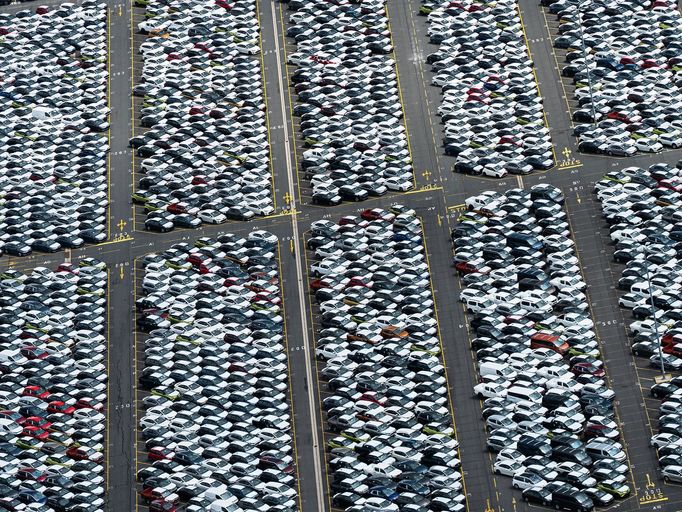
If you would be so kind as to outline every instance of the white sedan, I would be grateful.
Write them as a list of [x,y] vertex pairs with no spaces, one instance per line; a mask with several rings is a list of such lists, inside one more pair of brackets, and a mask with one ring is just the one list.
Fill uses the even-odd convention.
[[654,153],[659,152],[663,150],[663,145],[659,142],[652,139],[645,138],[641,138],[636,140],[634,144],[637,150],[644,152]]
[[677,445],[682,444],[682,438],[674,434],[668,433],[660,433],[652,437],[650,442],[651,446],[657,449],[666,446],[674,444]]
[[496,474],[508,476],[514,476],[517,472],[523,471],[524,467],[520,462],[506,459],[502,459],[494,463],[494,471]]
[[413,188],[413,183],[408,180],[404,180],[397,177],[390,177],[385,180],[385,185],[389,190],[396,191],[405,192]]
[[208,210],[203,210],[199,212],[198,217],[204,222],[208,224],[219,224],[225,222],[228,218],[223,214],[216,210],[210,209],[206,209]]

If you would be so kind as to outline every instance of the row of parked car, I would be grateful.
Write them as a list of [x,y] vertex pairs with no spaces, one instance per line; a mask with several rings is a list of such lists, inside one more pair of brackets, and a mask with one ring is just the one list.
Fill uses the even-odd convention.
[[257,230],[243,237],[227,233],[215,239],[202,237],[192,246],[181,242],[163,253],[146,255],[143,260],[142,296],[135,302],[138,311],[137,330],[143,332],[144,366],[139,373],[139,388],[144,390],[139,428],[150,465],[138,470],[141,500],[153,511],[175,510],[183,502],[185,512],[291,512],[299,510],[288,388],[288,369],[278,261],[278,240],[273,234]]
[[657,431],[650,444],[657,450],[663,478],[667,481],[682,483],[682,376],[678,375],[682,370],[682,302],[680,295],[682,284],[682,161],[677,166],[661,163],[652,165],[647,169],[632,167],[610,172],[595,184],[595,191],[601,203],[603,216],[609,225],[611,239],[615,243],[614,260],[625,265],[617,287],[623,292],[619,298],[619,306],[631,310],[633,321],[630,326],[632,352],[636,356],[648,358],[651,366],[673,375],[672,381],[654,384],[650,391],[653,398],[661,400]]
[[134,87],[133,94],[144,99],[139,114],[141,125],[148,129],[132,138],[129,143],[139,158],[139,178],[133,200],[142,205],[147,214],[145,229],[167,233],[175,227],[196,228],[203,223],[218,224],[229,220],[248,220],[256,215],[268,215],[274,212],[272,197],[272,178],[260,55],[260,28],[255,0],[207,3],[196,0],[190,2],[150,0],[144,2],[146,19],[138,25],[139,30],[150,36],[138,47],[143,59],[142,82]]
[[[635,166],[607,173],[595,186],[595,191],[601,203],[603,216],[609,225],[610,237],[615,244],[614,258],[617,263],[626,263],[617,287],[624,293],[619,297],[619,306],[631,310],[633,320],[630,327],[633,355],[648,357],[652,366],[658,368],[662,365],[666,371],[682,371],[682,302],[679,297],[682,286],[682,198],[682,172],[677,167],[662,163],[650,166],[648,170]],[[662,362],[659,354],[659,340],[662,347]]]
[[337,222],[320,220],[313,223],[306,244],[311,253],[310,286],[314,298],[317,330],[316,355],[322,362],[319,373],[325,394],[322,406],[326,416],[327,459],[332,506],[351,512],[463,511],[467,506],[451,413],[449,397],[423,239],[421,222],[413,209],[394,204],[389,210],[376,208],[365,210],[359,215],[344,216]]
[[620,430],[615,420],[614,393],[607,385],[604,366],[590,313],[586,290],[565,210],[563,193],[552,185],[540,184],[529,189],[511,189],[503,193],[491,190],[465,200],[467,211],[461,214],[452,233],[455,268],[461,279],[460,299],[465,307],[474,337],[470,341],[477,363],[479,383],[474,386],[474,395],[482,400],[482,414],[488,434],[487,448],[495,454],[494,471],[498,474],[510,476],[512,487],[521,490],[524,501],[574,510],[590,510],[595,506],[608,506],[616,499],[629,496],[627,456],[620,441]]
[[670,0],[629,0],[609,5],[593,0],[543,0],[550,13],[556,14],[559,25],[554,47],[566,50],[561,76],[570,78],[575,85],[573,95],[579,106],[572,114],[573,120],[580,123],[575,129],[581,152],[621,156],[631,156],[638,152],[655,153],[667,148],[682,148],[682,116],[679,112],[679,94],[682,83],[676,75],[682,61],[682,17],[677,8],[677,2]]
[[29,255],[32,251],[55,252],[63,248],[77,248],[87,242],[96,243],[106,239],[108,141],[105,132],[109,129],[107,95],[107,9],[93,0],[85,0],[81,5],[67,4],[20,11],[15,14],[0,13],[0,76],[0,187],[4,212],[0,221],[0,251],[15,256]]
[[0,362],[2,403],[0,407],[0,509],[16,511],[71,512],[93,512],[105,510],[105,476],[107,371],[106,358],[108,347],[106,318],[107,298],[107,269],[103,263],[90,257],[75,263],[63,263],[55,269],[37,267],[25,274],[11,269],[0,272]]
[[438,112],[443,126],[445,154],[457,157],[454,167],[455,172],[501,178],[509,174],[528,174],[537,169],[546,170],[554,165],[552,146],[548,129],[545,125],[542,101],[534,78],[533,63],[529,57],[518,8],[518,0],[504,0],[486,3],[470,0],[458,2],[424,0],[420,13],[427,14],[429,42],[438,45],[438,50],[425,58],[433,73],[431,84],[441,88],[443,97]]
[[287,63],[296,66],[290,77],[297,100],[292,113],[298,120],[300,139],[305,148],[299,160],[301,176],[310,183],[313,204],[338,205],[342,200],[357,201],[383,195],[390,191],[404,192],[413,188],[413,171],[403,113],[389,24],[385,8],[387,0],[374,0],[347,3],[292,0],[288,2],[289,11],[286,35],[297,49],[288,55]]

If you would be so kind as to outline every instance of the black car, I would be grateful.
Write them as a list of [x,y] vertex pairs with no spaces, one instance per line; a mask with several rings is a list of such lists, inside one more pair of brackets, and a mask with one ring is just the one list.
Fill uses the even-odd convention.
[[523,500],[527,503],[534,503],[539,504],[543,506],[547,506],[551,504],[552,496],[551,492],[543,488],[531,487],[522,491],[522,496]]
[[312,195],[312,203],[315,204],[327,206],[332,206],[337,205],[342,201],[339,195],[334,194],[326,192],[317,192]]
[[368,191],[358,186],[354,185],[344,185],[339,188],[339,194],[343,199],[351,201],[359,201],[367,199],[369,195]]
[[332,499],[332,506],[337,507],[344,509],[348,508],[354,505],[359,502],[362,498],[357,494],[348,492],[345,492],[334,495]]
[[590,141],[583,141],[578,144],[578,148],[580,152],[584,153],[595,154],[599,154],[604,153],[600,147],[596,142]]

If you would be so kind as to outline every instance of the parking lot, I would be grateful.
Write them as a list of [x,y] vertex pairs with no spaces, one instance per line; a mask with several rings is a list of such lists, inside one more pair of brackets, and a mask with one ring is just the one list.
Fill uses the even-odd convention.
[[[0,259],[2,271],[12,268],[29,274],[37,267],[57,268],[60,263],[94,257],[104,262],[109,270],[108,299],[110,317],[108,411],[109,419],[105,502],[88,510],[148,510],[137,496],[143,485],[135,480],[137,470],[149,467],[146,446],[133,435],[146,409],[138,406],[149,395],[140,389],[135,399],[137,378],[144,367],[145,334],[135,333],[136,313],[133,306],[142,279],[141,260],[150,252],[162,253],[180,242],[192,245],[200,238],[236,234],[246,237],[251,230],[265,229],[280,239],[281,286],[287,321],[290,400],[299,502],[300,510],[322,511],[331,509],[333,473],[326,468],[333,458],[326,443],[342,434],[331,431],[321,399],[329,398],[326,379],[320,379],[324,363],[314,358],[321,327],[319,312],[309,287],[308,267],[317,261],[306,252],[312,223],[324,219],[332,221],[375,207],[387,210],[397,202],[415,210],[423,225],[423,238],[442,345],[442,363],[449,396],[444,406],[452,411],[466,497],[466,509],[504,512],[538,509],[521,501],[521,491],[512,491],[510,478],[493,474],[494,457],[486,450],[487,437],[480,400],[472,398],[472,387],[478,383],[477,364],[468,344],[471,315],[465,313],[458,300],[462,287],[453,268],[449,234],[463,210],[466,199],[487,190],[529,189],[540,182],[560,186],[566,197],[566,210],[588,292],[595,332],[611,386],[616,394],[617,421],[630,465],[628,484],[632,495],[618,502],[618,510],[679,510],[682,506],[682,492],[676,483],[665,483],[649,439],[658,432],[660,399],[651,398],[649,391],[660,371],[631,353],[630,312],[617,305],[622,292],[616,289],[624,265],[613,261],[613,248],[598,200],[591,194],[595,183],[608,171],[660,162],[676,163],[682,155],[674,149],[654,155],[639,154],[627,159],[579,153],[572,129],[573,85],[560,77],[564,50],[551,48],[559,26],[551,14],[534,2],[521,0],[519,12],[536,74],[557,165],[549,170],[498,179],[466,176],[452,171],[456,158],[444,154],[444,130],[438,111],[442,98],[438,88],[430,85],[433,75],[425,59],[439,47],[429,43],[427,18],[418,15],[420,0],[388,4],[388,14],[379,3],[370,20],[390,29],[393,51],[376,59],[396,59],[395,85],[400,81],[401,108],[414,170],[413,189],[405,193],[394,191],[356,203],[345,203],[330,209],[313,206],[309,182],[298,171],[307,148],[300,136],[300,116],[290,116],[298,104],[295,84],[288,83],[298,66],[284,63],[301,48],[286,33],[293,25],[286,3],[257,2],[262,40],[262,72],[265,83],[273,160],[269,181],[278,210],[265,218],[254,218],[248,224],[236,221],[190,229],[176,226],[170,234],[145,233],[143,208],[128,201],[142,176],[139,171],[142,160],[127,146],[129,139],[149,130],[141,125],[144,98],[131,96],[131,88],[141,83],[143,64],[136,49],[149,38],[136,32],[138,24],[145,20],[145,7],[110,1],[109,6],[110,100],[110,181],[103,190],[112,200],[100,222],[111,234],[104,242],[49,254],[36,251],[25,257],[5,255]],[[39,7],[34,1],[0,7],[0,12],[13,13]],[[59,2],[45,0],[51,11],[59,9]],[[296,198],[296,211],[285,208]],[[293,170],[286,165],[289,151]],[[129,171],[134,160],[135,176]]]

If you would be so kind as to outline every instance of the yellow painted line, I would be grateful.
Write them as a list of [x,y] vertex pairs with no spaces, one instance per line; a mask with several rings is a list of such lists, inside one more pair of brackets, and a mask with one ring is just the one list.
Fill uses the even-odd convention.
[[463,202],[462,204],[459,204],[452,206],[447,207],[448,210],[457,210],[463,208],[467,207],[466,206]]
[[[284,61],[289,108],[290,116],[290,122],[292,130],[292,137],[294,137],[293,151],[294,161],[296,169],[296,174],[298,191],[297,192],[299,202],[301,202],[301,188],[298,162],[297,155],[296,134],[297,134],[293,118],[293,104],[291,94],[291,88],[289,84],[289,70],[285,36],[286,32],[283,13],[282,2],[279,3],[280,23],[282,32],[281,36],[282,42],[282,48],[284,52]],[[289,192],[294,195],[294,190]],[[283,123],[286,123],[286,119],[283,119]],[[278,37],[276,33],[274,37]]]
[[[433,308],[435,319],[437,323],[437,335],[441,352],[439,358],[445,370],[444,374],[446,382],[446,386],[448,397],[448,403],[454,430],[455,439],[458,439],[457,429],[452,398],[446,363],[444,355],[444,348],[440,328],[440,324],[438,316],[436,296],[433,286],[432,273],[428,253],[427,241],[422,218],[419,218],[422,231],[422,236],[425,259],[429,273],[429,286],[431,293],[432,299],[434,303]],[[462,486],[464,495],[467,495],[465,477],[466,473],[464,469],[460,468]],[[458,459],[462,460],[459,445],[457,449]],[[468,501],[465,508],[469,510]]]
[[128,237],[124,237],[101,243],[93,245],[96,247],[104,246],[114,244],[126,242],[134,240],[135,239],[129,236]]
[[388,3],[384,7],[386,19],[387,19],[389,30],[389,34],[393,48],[392,55],[394,62],[394,66],[398,91],[400,100],[400,104],[403,115],[403,124],[405,128],[405,131],[408,148],[408,153],[410,157],[413,177],[413,186],[417,189],[416,176],[416,172],[414,166],[414,160],[412,154],[409,133],[402,92],[402,88],[400,84],[400,80],[397,59],[395,53],[395,47],[393,44],[393,40],[391,28],[391,23],[388,8]]
[[275,186],[275,182],[274,167],[272,163],[272,149],[270,132],[271,132],[268,109],[267,88],[264,69],[265,69],[263,50],[263,41],[259,6],[260,2],[256,2],[256,15],[258,23],[259,31],[260,60],[261,64],[261,72],[262,88],[264,97],[267,135],[269,154],[269,162],[272,188],[271,190],[271,194],[273,202],[273,207],[276,211],[277,205]]
[[557,166],[556,169],[560,170],[564,170],[569,169],[578,168],[583,166],[582,162],[581,164],[577,164],[568,166]]
[[290,410],[291,424],[294,456],[296,477],[298,492],[297,500],[299,505],[299,510],[302,509],[301,494],[298,460],[298,454],[296,437],[295,418],[293,403],[292,380],[289,345],[286,310],[285,307],[286,301],[284,296],[282,267],[281,258],[281,246],[278,238],[277,245],[277,252],[279,275],[278,274],[282,314],[284,321],[284,343],[287,359],[288,385],[289,390]]
[[644,499],[640,499],[639,503],[642,504],[651,504],[661,502],[668,501],[668,498],[666,497],[662,498],[660,498],[649,500]]

